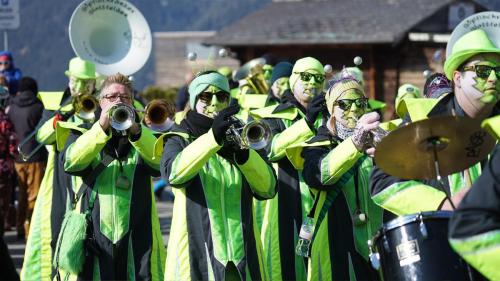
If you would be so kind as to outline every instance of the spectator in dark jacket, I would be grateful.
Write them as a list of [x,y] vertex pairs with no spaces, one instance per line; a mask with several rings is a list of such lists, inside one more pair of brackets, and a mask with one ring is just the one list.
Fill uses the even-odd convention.
[[2,236],[4,230],[10,230],[10,222],[8,219],[10,207],[10,204],[15,185],[15,179],[16,175],[14,167],[14,160],[16,156],[16,140],[14,128],[5,111],[6,102],[8,99],[9,94],[7,88],[0,85],[0,236]]
[[19,82],[22,76],[21,70],[15,67],[13,58],[11,52],[7,51],[0,51],[0,74],[5,75],[8,85],[10,95],[14,95],[17,93],[18,89]]
[[[15,168],[17,173],[19,189],[18,200],[17,231],[19,237],[27,236],[29,228],[29,224],[42,178],[44,173],[47,159],[47,151],[43,147],[34,156],[24,161],[20,155],[16,158]],[[17,137],[21,141],[34,131],[36,126],[41,119],[43,108],[43,104],[37,97],[38,89],[36,81],[32,78],[28,77],[24,77],[20,80],[18,92],[12,100],[8,111],[8,115],[14,126]],[[25,151],[31,151],[38,145],[34,138],[22,148]]]

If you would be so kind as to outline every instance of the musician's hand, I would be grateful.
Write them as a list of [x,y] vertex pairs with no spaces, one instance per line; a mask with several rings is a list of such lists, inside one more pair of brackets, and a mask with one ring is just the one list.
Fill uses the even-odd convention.
[[135,122],[134,122],[130,128],[129,129],[129,133],[131,136],[135,136],[135,135],[139,134],[141,129],[140,124],[139,124]]
[[56,113],[53,120],[53,127],[55,130],[57,122],[62,121],[64,121],[63,117],[64,116],[59,113]]
[[316,120],[319,115],[323,110],[325,107],[325,97],[323,94],[319,94],[313,98],[309,104],[307,108],[307,112],[305,118],[306,122],[310,129],[314,132],[316,131],[314,124]]
[[372,135],[371,136],[371,131],[379,126],[379,122],[380,116],[377,112],[372,112],[363,115],[358,121],[352,136],[352,140],[357,149],[361,152],[365,152],[370,146],[371,139]]
[[215,117],[212,126],[212,130],[215,139],[219,145],[223,145],[226,136],[226,132],[232,124],[239,122],[238,120],[229,118],[239,112],[240,108],[239,105],[234,105],[226,108],[219,112]]
[[[470,188],[464,188],[452,196],[451,195],[451,199],[455,207],[458,207],[465,196],[468,192]],[[452,211],[454,210],[449,200],[446,198],[441,208],[441,210]]]
[[366,148],[365,152],[369,157],[374,158],[376,150],[374,147],[371,147],[367,149]]
[[99,120],[99,123],[101,127],[106,133],[110,126],[110,122],[109,111],[116,103],[106,103],[106,104],[101,106],[101,112]]

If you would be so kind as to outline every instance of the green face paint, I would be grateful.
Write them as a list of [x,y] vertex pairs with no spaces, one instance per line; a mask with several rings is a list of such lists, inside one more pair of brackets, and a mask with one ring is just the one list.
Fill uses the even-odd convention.
[[91,79],[82,79],[71,76],[70,76],[68,85],[72,96],[78,96],[86,94],[92,94],[95,88],[95,80]]
[[[498,78],[493,70],[489,74],[488,78],[484,79],[479,77],[478,76],[474,77],[475,84],[473,87],[483,94],[480,99],[483,103],[488,104],[496,103],[499,99],[500,87],[500,83],[498,83]],[[477,65],[481,65],[496,66],[495,62],[487,61],[483,61],[476,64]]]
[[289,77],[283,77],[278,79],[273,83],[272,88],[272,90],[275,97],[279,98],[283,95],[285,91],[290,89],[289,81]]
[[272,75],[273,67],[270,65],[267,64],[263,66],[263,72],[264,78],[269,84],[272,77]]
[[[319,94],[323,91],[324,79],[324,75],[314,70],[310,70],[301,73],[301,75],[295,84],[293,88],[293,93],[296,99],[303,102],[308,102],[315,96]],[[319,79],[317,77],[323,77]]]
[[229,105],[229,94],[224,92],[216,86],[211,85],[202,93],[198,96],[198,100],[196,104],[196,111],[199,113],[211,118],[214,118],[217,114],[217,113],[221,111]]
[[[366,111],[366,107],[359,107],[356,102],[352,102],[350,107],[344,111],[337,105],[334,106],[334,114],[336,119],[345,126],[349,128],[354,128],[356,125],[358,120]],[[358,91],[354,89],[349,89],[340,96],[338,100],[356,100],[361,98],[365,98],[363,94]]]
[[[480,54],[471,58],[467,64],[462,67],[460,85],[462,90],[475,105],[475,107],[480,107],[489,104],[494,104],[500,99],[500,83],[498,83],[498,78],[494,71],[487,71],[482,68],[476,69],[476,66],[486,66],[495,67],[500,65],[500,55],[496,54],[489,53],[485,54]],[[480,75],[477,75],[478,71]]]

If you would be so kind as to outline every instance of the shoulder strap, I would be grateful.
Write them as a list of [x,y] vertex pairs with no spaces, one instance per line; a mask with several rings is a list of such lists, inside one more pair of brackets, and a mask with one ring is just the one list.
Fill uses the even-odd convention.
[[[72,202],[72,208],[75,209],[77,203],[80,199],[83,194],[87,189],[88,188],[92,189],[92,184],[103,170],[115,159],[110,155],[105,153],[103,158],[96,167],[93,168],[91,172],[87,175],[82,177],[83,182],[82,183]],[[89,204],[90,210],[93,206],[93,199]]]
[[[356,175],[357,170],[360,166],[367,156],[362,156],[354,165],[354,166],[341,176],[341,177],[337,182],[333,184],[333,187],[328,190],[325,201],[323,205],[320,210],[318,217],[315,223],[316,226],[314,230],[313,237],[313,242],[316,235],[320,225],[322,221],[325,217],[328,211],[333,204],[333,203],[342,190],[342,187],[348,182],[350,178]],[[310,213],[308,216],[315,215]],[[319,193],[316,197],[319,198]]]

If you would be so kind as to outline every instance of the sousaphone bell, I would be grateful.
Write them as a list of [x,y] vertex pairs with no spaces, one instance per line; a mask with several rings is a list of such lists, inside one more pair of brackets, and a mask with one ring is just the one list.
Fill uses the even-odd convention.
[[107,1],[85,0],[76,8],[72,15],[69,25],[69,36],[72,47],[77,56],[85,60],[91,61],[95,64],[97,73],[107,75],[111,75],[119,72],[125,75],[131,75],[141,69],[148,59],[150,55],[152,47],[152,38],[150,29],[148,23],[138,9],[128,1],[122,0]]

